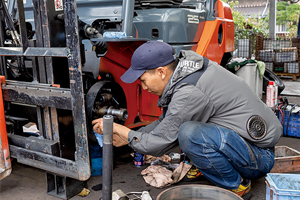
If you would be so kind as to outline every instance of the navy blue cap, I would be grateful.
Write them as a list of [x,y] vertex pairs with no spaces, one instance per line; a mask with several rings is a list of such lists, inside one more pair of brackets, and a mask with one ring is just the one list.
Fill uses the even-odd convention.
[[145,43],[136,49],[132,57],[131,62],[131,67],[121,76],[121,80],[126,83],[132,83],[138,79],[146,70],[153,69],[163,66],[164,66],[170,63],[174,60],[173,51],[173,49],[169,44],[153,40]]

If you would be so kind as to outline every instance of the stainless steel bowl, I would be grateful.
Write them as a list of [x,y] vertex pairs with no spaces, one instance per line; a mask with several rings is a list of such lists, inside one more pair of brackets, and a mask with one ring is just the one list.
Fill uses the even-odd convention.
[[192,184],[194,185],[189,184],[191,185],[183,185],[177,186],[167,189],[162,192],[157,196],[156,200],[243,200],[241,197],[234,193],[228,190],[213,186],[205,185],[200,185]]

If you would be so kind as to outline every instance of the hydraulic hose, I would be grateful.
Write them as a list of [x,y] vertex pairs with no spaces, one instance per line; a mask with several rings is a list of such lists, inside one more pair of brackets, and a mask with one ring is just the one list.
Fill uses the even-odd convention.
[[16,44],[21,43],[20,40],[19,34],[18,33],[15,28],[14,24],[11,18],[11,16],[10,16],[5,3],[4,0],[0,0],[0,1],[2,5],[0,8],[2,8],[6,17],[7,24],[10,30],[10,33],[12,37]]

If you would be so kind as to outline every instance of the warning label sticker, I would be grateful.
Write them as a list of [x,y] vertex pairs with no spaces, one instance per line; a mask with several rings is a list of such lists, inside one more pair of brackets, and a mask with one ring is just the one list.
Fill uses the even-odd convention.
[[55,11],[62,11],[63,9],[63,0],[54,0],[55,7]]

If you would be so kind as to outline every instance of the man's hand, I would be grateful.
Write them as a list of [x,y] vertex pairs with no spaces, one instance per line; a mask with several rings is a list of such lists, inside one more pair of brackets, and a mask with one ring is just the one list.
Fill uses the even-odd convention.
[[100,134],[103,135],[103,118],[100,118],[92,121],[93,128],[95,132]]
[[[125,145],[128,144],[128,134],[130,130],[130,129],[122,125],[115,123],[113,123],[113,145],[117,147],[120,147]],[[100,119],[93,120],[92,123],[94,125],[93,128],[95,132],[103,135],[103,118],[98,118]]]

